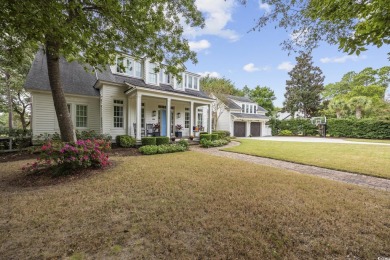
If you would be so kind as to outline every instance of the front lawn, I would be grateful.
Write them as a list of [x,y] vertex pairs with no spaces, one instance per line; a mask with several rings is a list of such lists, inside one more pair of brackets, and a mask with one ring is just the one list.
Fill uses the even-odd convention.
[[223,150],[246,154],[276,159],[327,168],[369,175],[390,179],[390,146],[376,145],[350,144],[320,143],[286,142],[276,141],[266,141],[241,139],[241,145]]
[[390,207],[390,193],[360,187],[254,164],[192,152],[187,153],[132,157],[113,157],[114,166],[106,171],[99,171],[84,178],[69,179],[56,185],[23,187],[10,185],[18,182],[13,179],[24,178],[18,170],[22,162],[1,163],[0,176],[0,202],[2,208],[0,212],[0,254],[2,259],[49,259],[70,257],[74,259],[103,259],[107,258],[130,259],[187,259],[192,258],[205,259],[209,258],[276,259],[320,259],[327,258],[376,259],[380,257],[390,257],[390,227],[389,223]]
[[344,140],[348,141],[357,142],[362,142],[377,143],[381,143],[390,144],[390,140],[376,139],[365,139],[351,138],[347,138]]

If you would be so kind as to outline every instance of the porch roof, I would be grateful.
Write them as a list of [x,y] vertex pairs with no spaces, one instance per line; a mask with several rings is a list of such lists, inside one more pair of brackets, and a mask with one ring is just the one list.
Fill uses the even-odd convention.
[[264,115],[256,114],[234,113],[232,113],[233,117],[237,118],[238,119],[256,119],[256,120],[260,119],[264,119],[266,120],[270,118]]
[[175,93],[185,95],[201,98],[213,100],[212,98],[211,98],[206,94],[202,91],[197,91],[188,89],[182,90],[178,90],[174,89],[171,85],[164,84],[156,85],[146,84],[143,79],[141,79],[129,77],[119,75],[115,75],[116,82],[121,84],[126,83],[127,83],[135,87],[139,87],[146,88],[153,90],[157,90],[162,91]]

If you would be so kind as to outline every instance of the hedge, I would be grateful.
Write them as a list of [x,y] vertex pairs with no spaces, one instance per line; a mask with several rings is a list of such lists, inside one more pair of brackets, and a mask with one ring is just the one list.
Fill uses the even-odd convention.
[[272,119],[268,122],[272,129],[272,135],[277,136],[275,135],[280,135],[281,131],[286,130],[287,130],[291,131],[292,135],[314,136],[318,134],[318,130],[317,126],[313,125],[310,121],[309,119],[294,119],[284,120]]
[[219,130],[217,131],[213,131],[212,134],[216,134],[218,135],[218,139],[222,139],[226,137],[229,137],[230,136],[230,132],[229,131]]
[[143,137],[142,139],[141,137],[141,142],[142,146],[149,145],[156,145],[156,137]]
[[142,154],[146,155],[161,154],[167,153],[182,152],[186,151],[187,149],[186,147],[180,144],[165,144],[163,145],[148,145],[140,147],[139,150]]
[[390,139],[390,121],[383,120],[365,119],[359,119],[361,120],[353,119],[329,119],[327,122],[327,132],[330,136],[335,137],[365,138],[368,139]]
[[116,143],[118,146],[127,148],[130,147],[134,147],[136,144],[136,139],[128,135],[120,135],[116,136]]
[[159,136],[161,137],[156,137],[156,145],[162,145],[169,144],[170,140],[170,138],[165,136]]
[[206,134],[202,133],[201,135],[200,133],[200,140],[206,139],[207,140],[211,140],[211,134]]

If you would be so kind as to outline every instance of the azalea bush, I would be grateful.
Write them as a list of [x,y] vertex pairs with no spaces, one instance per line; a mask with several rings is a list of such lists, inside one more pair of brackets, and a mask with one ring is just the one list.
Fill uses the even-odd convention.
[[79,140],[75,143],[67,143],[49,140],[41,146],[39,150],[40,154],[36,162],[27,165],[21,169],[28,173],[44,173],[61,174],[70,172],[77,169],[96,168],[103,168],[110,165],[109,158],[107,152],[111,149],[111,145],[110,141],[98,139],[92,140],[86,139],[88,140]]

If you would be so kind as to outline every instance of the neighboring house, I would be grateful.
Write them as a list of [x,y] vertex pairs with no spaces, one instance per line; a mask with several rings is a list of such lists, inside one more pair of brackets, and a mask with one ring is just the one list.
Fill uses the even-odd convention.
[[[129,134],[139,140],[144,136],[151,135],[171,136],[175,134],[177,123],[184,127],[181,131],[183,136],[196,135],[203,127],[205,131],[211,132],[211,115],[206,113],[214,100],[201,91],[199,83],[200,75],[188,72],[182,73],[183,79],[181,83],[162,69],[159,73],[155,71],[156,64],[151,63],[148,59],[137,59],[126,55],[122,58],[117,58],[116,64],[99,71],[87,66],[92,72],[86,72],[82,65],[76,62],[66,62],[64,58],[60,60],[61,81],[75,129],[80,131],[85,130],[93,130],[99,133],[110,134],[114,140],[117,135]],[[25,87],[32,95],[32,130],[34,136],[41,134],[60,132],[54,107],[48,77],[46,57],[43,51],[39,51],[36,56],[26,80]],[[124,70],[117,66],[118,63],[123,64]],[[152,129],[153,126],[160,124],[160,128]]]
[[264,136],[268,136],[272,134],[269,128],[266,124],[270,119],[265,114],[267,111],[256,103],[246,97],[243,97],[227,95],[222,98],[220,98],[224,100],[216,100],[217,103],[221,101],[226,105],[215,113],[219,116],[216,127],[217,130],[224,130],[228,131],[233,135],[237,137],[246,137],[251,136],[255,137]]

